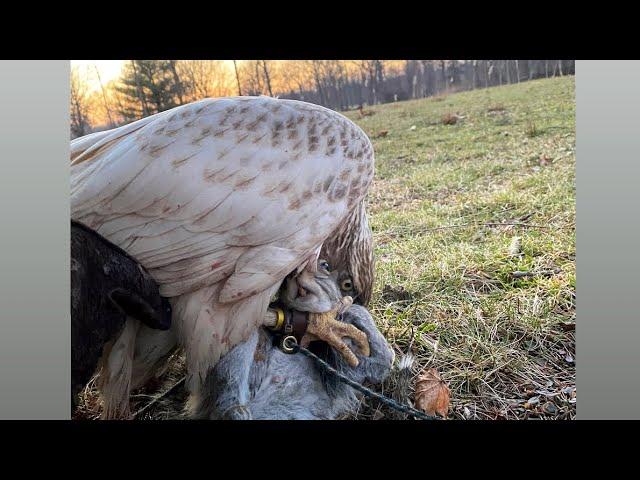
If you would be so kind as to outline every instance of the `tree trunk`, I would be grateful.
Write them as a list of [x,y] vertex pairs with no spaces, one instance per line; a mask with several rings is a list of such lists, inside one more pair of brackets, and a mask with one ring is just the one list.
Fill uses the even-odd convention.
[[424,60],[421,62],[422,70],[422,98],[429,96],[428,74],[427,70],[428,62]]
[[487,60],[484,60],[485,70],[485,88],[488,88],[489,84],[489,64]]
[[179,76],[176,67],[176,61],[174,60],[169,61],[170,69],[172,73],[174,80],[176,84],[176,91],[180,105],[184,105],[183,91],[183,87]]
[[262,60],[262,65],[266,83],[269,94],[269,96],[273,97],[273,94],[271,85],[271,81],[268,69],[266,62],[266,60]]
[[260,78],[261,76],[259,70],[259,61],[256,61],[255,66],[255,75],[256,87],[256,91],[259,95],[263,94],[263,89],[262,84]]
[[236,60],[233,60],[234,69],[235,73],[238,90],[238,95],[242,97],[242,93],[240,81],[237,67]]
[[111,129],[115,126],[107,100],[105,90],[100,78],[99,70],[95,64],[94,63],[94,68],[95,68],[98,81],[100,85],[104,104],[107,115],[109,119]]
[[133,66],[134,74],[136,85],[136,90],[139,101],[140,100],[143,113],[145,117],[149,115],[149,111],[145,96],[144,96],[140,82],[139,74],[134,60],[131,60],[132,66]]
[[317,61],[313,60],[312,63],[313,68],[314,78],[320,99],[320,103],[322,106],[326,106],[326,98],[323,90],[321,85],[321,81]]
[[477,88],[478,78],[478,62],[477,60],[473,60],[472,64],[473,68],[473,89],[475,89]]
[[[528,60],[527,60],[528,78],[530,80],[532,80],[533,76],[534,70],[532,67],[532,61]],[[535,63],[534,64],[535,66]]]

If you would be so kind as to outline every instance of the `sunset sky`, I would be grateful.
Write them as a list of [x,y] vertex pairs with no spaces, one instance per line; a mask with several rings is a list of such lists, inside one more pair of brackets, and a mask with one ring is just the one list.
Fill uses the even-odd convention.
[[77,66],[86,71],[86,81],[92,90],[95,90],[99,88],[99,84],[95,70],[95,66],[98,69],[103,85],[118,77],[125,60],[71,60],[71,67]]
[[[84,70],[84,77],[91,90],[98,90],[100,86],[96,73],[96,68],[97,66],[102,83],[105,84],[119,76],[122,66],[128,60],[71,60],[71,65],[72,67],[76,66]],[[225,60],[225,64],[228,62],[230,67],[232,67],[232,60]]]
[[[236,95],[240,92],[258,94],[282,95],[303,89],[310,91],[315,88],[316,82],[311,64],[305,60],[270,60],[267,81],[264,76],[265,64],[260,65],[258,60],[237,60],[238,75],[235,74],[233,60],[224,60],[182,61],[178,60],[176,64],[176,74],[179,70],[185,88],[184,93],[186,102],[194,101],[207,97],[218,97]],[[70,85],[75,93],[73,98],[82,103],[85,117],[91,125],[119,124],[124,122],[123,113],[127,108],[135,110],[139,107],[139,99],[123,93],[120,82],[123,71],[128,70],[131,60],[71,60],[72,72]],[[328,72],[332,75],[349,75],[357,80],[361,78],[363,68],[369,68],[367,61],[350,60],[330,61],[325,60],[313,65],[320,65],[321,72]],[[385,74],[393,77],[403,71],[405,61],[399,60],[384,61]],[[336,77],[332,76],[329,82],[335,82]],[[238,82],[242,84],[239,89]]]

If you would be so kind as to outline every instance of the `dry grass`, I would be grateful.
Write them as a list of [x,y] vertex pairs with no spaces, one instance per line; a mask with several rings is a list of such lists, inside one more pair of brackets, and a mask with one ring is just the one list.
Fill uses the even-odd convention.
[[537,136],[541,134],[542,133],[539,129],[534,122],[528,122],[526,128],[525,133],[527,137],[532,138]]
[[[399,357],[410,352],[416,359],[415,375],[423,368],[436,368],[451,390],[450,419],[572,419],[575,415],[575,110],[573,76],[443,96],[436,98],[376,106],[376,115],[363,117],[356,111],[347,114],[372,137],[376,151],[377,173],[370,195],[370,213],[376,248],[376,280],[371,312]],[[185,391],[179,389],[145,413],[144,418],[168,418],[180,413]],[[363,400],[355,419],[403,418],[372,401]],[[165,391],[182,376],[182,360],[177,357],[158,391]],[[462,112],[466,121],[446,125],[440,120],[451,111]],[[380,389],[388,396],[398,394],[393,377]],[[152,399],[144,393],[134,397],[134,410]],[[89,392],[87,405],[95,405],[95,393]],[[83,406],[83,412],[93,412],[89,406]]]
[[498,112],[502,112],[506,110],[506,107],[502,104],[494,104],[487,109],[487,112],[492,113]]
[[[409,352],[417,358],[416,375],[422,368],[436,368],[452,390],[450,418],[477,419],[575,418],[575,118],[574,79],[570,77],[454,94],[434,102],[427,99],[380,107],[375,118],[356,120],[367,133],[388,129],[386,138],[373,139],[378,172],[370,196],[371,221],[376,245],[377,263],[372,313],[399,356]],[[391,411],[366,400],[355,418],[397,418]],[[466,119],[453,125],[441,120],[455,110]],[[396,386],[387,384],[383,389],[392,395]]]

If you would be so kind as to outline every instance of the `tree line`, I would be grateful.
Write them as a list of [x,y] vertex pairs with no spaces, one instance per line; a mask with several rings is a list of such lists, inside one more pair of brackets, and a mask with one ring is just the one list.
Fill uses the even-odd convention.
[[[571,60],[286,60],[279,61],[263,60],[224,61],[216,60],[132,60],[124,62],[120,77],[103,85],[98,70],[87,72],[73,67],[71,74],[70,106],[71,136],[75,138],[95,131],[115,127],[177,106],[204,98],[234,95],[266,95],[306,101],[341,111],[384,103],[428,97],[444,93],[516,83],[533,79],[575,74],[575,62]],[[100,88],[91,90],[85,77],[90,74],[94,75]]]

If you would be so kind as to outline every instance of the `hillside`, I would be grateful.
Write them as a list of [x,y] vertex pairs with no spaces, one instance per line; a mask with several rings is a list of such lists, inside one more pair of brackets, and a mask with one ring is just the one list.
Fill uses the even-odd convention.
[[[451,388],[451,418],[573,418],[575,414],[575,118],[574,77],[562,77],[373,107],[364,111],[347,114],[365,130],[375,145],[377,174],[370,195],[370,210],[377,255],[376,280],[372,311],[380,327],[400,354],[412,351],[422,367],[435,367]],[[364,406],[358,418],[380,418],[389,411]]]
[[[449,418],[478,419],[575,418],[575,120],[574,77],[562,77],[378,106],[346,114],[363,128],[374,142],[377,173],[368,200],[377,260],[374,295],[370,309],[380,329],[396,350],[398,359],[409,351],[416,357],[415,375],[425,368],[435,368],[452,391]],[[165,376],[147,390],[136,392],[132,399],[133,412],[144,408],[138,419],[180,418],[186,395],[180,380],[185,375],[184,359],[176,353]],[[83,393],[83,402],[75,418],[96,418],[101,410],[93,381]],[[363,400],[355,419],[403,418],[373,401]],[[399,393],[391,380],[382,389],[387,396]]]

